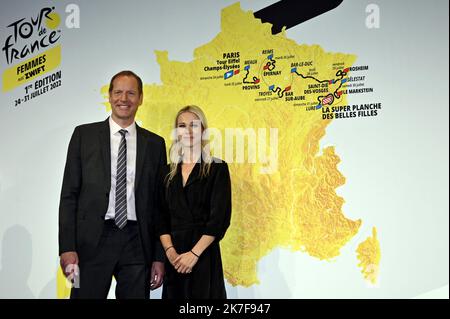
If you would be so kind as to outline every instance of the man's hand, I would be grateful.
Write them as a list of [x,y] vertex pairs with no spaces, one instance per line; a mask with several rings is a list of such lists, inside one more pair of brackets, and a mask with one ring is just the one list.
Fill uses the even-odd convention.
[[164,264],[165,263],[156,261],[152,263],[151,271],[150,286],[150,290],[154,290],[158,288],[162,285],[165,272]]
[[60,255],[60,264],[63,272],[67,279],[73,282],[74,281],[74,277],[79,275],[79,266],[78,268],[79,261],[78,254],[74,251],[69,251],[71,252],[66,252]]

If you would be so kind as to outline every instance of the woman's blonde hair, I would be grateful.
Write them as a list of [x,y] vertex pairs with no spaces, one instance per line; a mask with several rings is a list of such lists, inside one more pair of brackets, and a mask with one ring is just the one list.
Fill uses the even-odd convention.
[[206,177],[209,173],[212,161],[206,138],[204,133],[208,127],[206,117],[204,113],[201,108],[195,105],[188,105],[179,110],[175,118],[173,134],[172,139],[173,141],[171,145],[169,150],[170,166],[169,172],[166,178],[166,185],[168,186],[176,174],[177,173],[178,165],[182,162],[183,154],[183,149],[181,144],[177,136],[176,132],[178,119],[181,114],[188,112],[195,114],[201,122],[202,127],[201,150],[201,163],[200,176],[201,178]]

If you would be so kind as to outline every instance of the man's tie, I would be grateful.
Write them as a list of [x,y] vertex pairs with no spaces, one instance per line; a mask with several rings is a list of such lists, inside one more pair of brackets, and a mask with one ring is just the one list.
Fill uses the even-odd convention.
[[115,211],[115,224],[121,229],[126,225],[127,221],[127,156],[127,149],[126,140],[125,136],[128,130],[121,129],[119,132],[122,136],[119,148],[118,155],[117,165],[116,186]]

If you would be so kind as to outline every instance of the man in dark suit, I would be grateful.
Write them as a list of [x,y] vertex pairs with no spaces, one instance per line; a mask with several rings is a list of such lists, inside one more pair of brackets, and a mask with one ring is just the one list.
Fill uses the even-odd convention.
[[75,128],[69,145],[60,200],[59,215],[59,251],[62,270],[71,279],[77,276],[77,287],[71,289],[71,298],[106,298],[114,275],[116,281],[116,298],[149,298],[150,290],[161,286],[164,274],[164,253],[155,231],[160,208],[158,192],[163,188],[164,170],[166,166],[166,150],[163,138],[140,127],[135,122],[135,115],[143,100],[142,81],[137,75],[130,71],[122,71],[111,78],[109,90],[109,101],[111,105],[112,114],[106,121],[82,125]]

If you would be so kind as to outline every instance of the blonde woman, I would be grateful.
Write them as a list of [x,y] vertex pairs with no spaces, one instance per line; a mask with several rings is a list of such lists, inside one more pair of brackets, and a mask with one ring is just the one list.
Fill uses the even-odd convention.
[[229,172],[227,164],[219,159],[210,157],[204,137],[207,124],[204,114],[198,106],[188,106],[181,109],[178,113],[175,120],[175,127],[176,137],[170,149],[170,163],[169,172],[166,178],[166,186],[164,199],[165,207],[162,214],[160,232],[160,239],[166,254],[166,275],[163,288],[162,298],[173,299],[225,299],[226,295],[219,242],[223,238],[230,223],[231,213],[231,185]]

